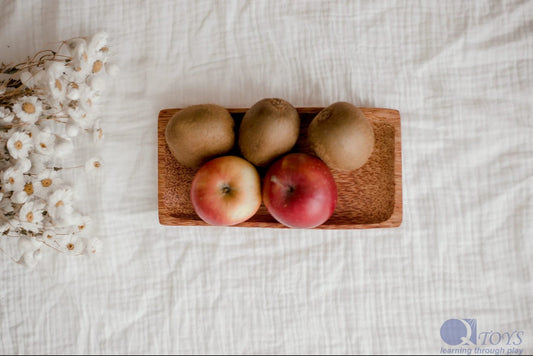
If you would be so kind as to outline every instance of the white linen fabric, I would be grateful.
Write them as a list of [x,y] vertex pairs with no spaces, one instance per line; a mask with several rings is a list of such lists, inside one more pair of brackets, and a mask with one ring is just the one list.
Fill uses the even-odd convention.
[[[440,353],[445,345],[439,332],[447,319],[477,319],[477,333],[523,331],[522,353],[533,353],[533,98],[533,1],[102,1],[0,1],[0,61],[16,62],[61,40],[104,30],[110,34],[111,52],[122,71],[110,81],[101,108],[106,139],[101,154],[105,163],[105,182],[90,198],[77,203],[95,219],[106,250],[95,260],[47,253],[33,271],[0,256],[0,353],[183,353],[284,354],[305,353]],[[400,228],[363,230],[309,230],[203,227],[161,227],[158,222],[156,125],[159,109],[211,102],[229,107],[247,107],[264,97],[282,97],[296,106],[325,106],[342,99],[360,106],[399,109],[402,127],[404,218]]]

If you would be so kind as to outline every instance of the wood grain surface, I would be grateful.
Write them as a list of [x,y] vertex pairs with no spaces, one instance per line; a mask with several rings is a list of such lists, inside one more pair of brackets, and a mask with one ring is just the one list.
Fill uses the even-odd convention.
[[[332,170],[338,189],[338,197],[337,206],[331,218],[315,229],[349,229],[390,228],[400,226],[402,219],[402,174],[400,114],[397,110],[378,108],[360,108],[372,123],[376,140],[374,150],[368,161],[363,167],[351,172]],[[161,225],[188,226],[207,226],[195,213],[190,200],[190,187],[195,171],[179,164],[170,153],[165,140],[165,129],[169,119],[181,109],[165,109],[159,112],[158,127],[158,198],[159,218]],[[292,152],[300,152],[311,153],[306,138],[308,125],[314,117],[322,108],[318,107],[296,108],[301,118],[300,136]],[[234,226],[239,227],[286,228],[273,218],[262,203],[258,212],[249,220]],[[236,131],[247,108],[232,108],[228,110],[236,122]],[[239,155],[238,148],[234,147],[233,151],[229,153]],[[265,171],[260,171],[262,177]]]

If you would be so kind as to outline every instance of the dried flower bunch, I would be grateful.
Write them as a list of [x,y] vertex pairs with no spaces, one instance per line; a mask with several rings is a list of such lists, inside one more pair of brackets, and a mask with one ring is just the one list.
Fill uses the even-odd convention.
[[96,104],[105,86],[107,76],[116,74],[118,67],[109,61],[109,51],[106,33],[98,33],[90,38],[76,38],[61,42],[56,50],[45,50],[17,65],[0,65],[0,179],[1,183],[0,198],[0,239],[18,239],[17,243],[22,255],[18,258],[10,256],[15,262],[32,267],[36,265],[41,256],[41,248],[48,247],[56,251],[76,255],[92,255],[101,248],[101,241],[91,235],[91,218],[76,210],[74,188],[62,177],[66,169],[80,169],[80,174],[94,173],[102,167],[102,161],[98,158],[93,158],[72,167],[64,167],[63,162],[73,154],[76,143],[82,137],[91,136],[96,143],[104,138],[97,111]]

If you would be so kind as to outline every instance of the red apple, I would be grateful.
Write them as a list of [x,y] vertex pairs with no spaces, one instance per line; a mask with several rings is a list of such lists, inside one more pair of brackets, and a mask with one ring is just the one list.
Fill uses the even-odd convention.
[[291,153],[276,161],[268,170],[265,177],[263,189],[263,200],[270,214],[278,221],[287,226],[297,228],[312,228],[320,225],[329,219],[335,209],[337,197],[337,188],[331,172],[327,165],[320,159],[304,153]]
[[244,222],[255,214],[261,205],[261,186],[259,174],[254,166],[246,160],[236,156],[224,156],[210,160],[199,169],[193,178],[190,195],[192,204],[195,211],[202,220],[213,225],[229,226]]

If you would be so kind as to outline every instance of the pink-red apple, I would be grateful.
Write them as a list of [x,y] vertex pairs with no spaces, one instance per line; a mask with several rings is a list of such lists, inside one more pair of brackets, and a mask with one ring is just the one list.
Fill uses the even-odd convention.
[[325,163],[317,157],[302,153],[291,153],[277,160],[267,171],[263,186],[263,200],[270,214],[278,221],[287,226],[297,228],[311,228],[321,225],[330,218],[334,211],[337,199],[337,190],[333,175]]
[[255,214],[261,205],[261,186],[259,174],[254,166],[242,158],[235,156],[223,156],[211,160],[204,164],[197,172],[192,181],[190,197],[194,210],[203,221],[213,225],[228,226],[238,224],[247,220]]

